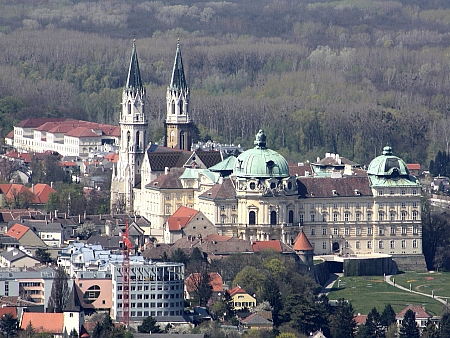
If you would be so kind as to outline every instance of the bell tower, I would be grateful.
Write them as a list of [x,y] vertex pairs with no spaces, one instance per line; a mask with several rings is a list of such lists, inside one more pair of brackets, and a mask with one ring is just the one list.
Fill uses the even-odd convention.
[[189,114],[189,88],[187,85],[183,65],[179,41],[178,41],[171,81],[167,89],[166,99],[167,109],[167,114],[165,122],[165,146],[178,149],[186,150],[190,150],[192,143],[197,141],[196,128],[194,123]]
[[140,168],[144,157],[147,140],[148,118],[145,109],[145,101],[146,91],[142,84],[135,42],[133,42],[131,57],[126,85],[123,90],[120,117],[119,122],[121,133],[117,166],[113,172],[111,191],[111,212],[133,213],[133,189],[141,180]]

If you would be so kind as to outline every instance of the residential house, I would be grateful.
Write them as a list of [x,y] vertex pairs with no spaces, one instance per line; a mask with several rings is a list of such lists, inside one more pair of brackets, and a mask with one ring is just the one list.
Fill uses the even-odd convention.
[[242,288],[238,285],[233,288],[229,290],[226,291],[231,297],[233,301],[234,310],[250,309],[256,306],[256,299],[255,297],[250,295]]
[[15,223],[10,227],[6,233],[6,235],[14,238],[19,241],[20,245],[26,247],[45,247],[47,246],[43,240],[27,226],[17,223],[13,222],[11,223]]
[[182,205],[175,212],[172,216],[170,216],[164,224],[164,243],[171,244],[184,236],[198,238],[205,238],[209,235],[218,233],[215,227],[203,213],[199,211]]
[[252,314],[240,320],[240,324],[242,325],[244,329],[269,330],[273,330],[273,322],[269,320],[266,319],[257,313],[252,313]]
[[422,306],[416,305],[408,305],[397,314],[395,318],[398,326],[401,326],[403,320],[406,312],[409,310],[413,311],[415,315],[415,319],[418,327],[422,330],[427,325],[428,321],[431,321],[437,324],[439,322],[440,318],[441,317],[435,317],[427,312]]
[[21,268],[26,267],[32,267],[41,263],[36,259],[28,255],[24,252],[18,249],[11,248],[8,250],[0,253],[0,267],[17,267]]
[[[202,275],[201,273],[192,273],[185,279],[185,299],[194,299],[196,291],[198,286],[201,281]],[[223,281],[221,275],[216,272],[208,272],[209,280],[209,285],[211,285],[212,294],[211,297],[215,298],[219,297],[224,291]]]

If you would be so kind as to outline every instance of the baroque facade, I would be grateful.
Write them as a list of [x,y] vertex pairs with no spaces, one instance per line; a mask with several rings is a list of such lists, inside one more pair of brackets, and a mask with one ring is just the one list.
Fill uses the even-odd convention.
[[[162,242],[164,225],[169,217],[181,206],[200,210],[216,228],[219,234],[250,240],[263,240],[278,239],[291,246],[301,230],[307,235],[316,254],[362,255],[378,253],[397,255],[422,255],[422,239],[420,204],[421,187],[417,179],[410,174],[405,163],[393,154],[391,147],[384,147],[383,154],[373,159],[366,172],[354,163],[344,163],[338,158],[334,167],[320,160],[304,171],[304,175],[291,174],[289,165],[283,156],[267,147],[265,133],[260,129],[254,143],[255,147],[244,152],[237,157],[231,157],[209,169],[200,169],[189,167],[174,168],[169,166],[158,176],[151,176],[148,163],[148,152],[144,156],[140,177],[138,167],[126,175],[136,175],[135,181],[129,180],[128,200],[131,211],[148,219],[151,223],[151,227],[146,235],[154,237]],[[186,85],[178,44],[171,84],[168,89],[166,127],[169,121],[189,121],[188,114],[189,92]],[[121,141],[121,154],[131,153]],[[168,128],[166,138],[170,140]]]

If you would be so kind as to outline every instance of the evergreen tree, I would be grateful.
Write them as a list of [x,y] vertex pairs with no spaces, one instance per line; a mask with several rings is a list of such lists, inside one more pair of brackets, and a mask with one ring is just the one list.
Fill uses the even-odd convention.
[[150,316],[148,316],[143,320],[142,324],[138,326],[138,332],[143,333],[158,333],[160,332],[160,328],[157,324],[156,326],[156,319]]
[[382,314],[381,312],[380,320],[381,324],[385,327],[386,330],[392,323],[395,323],[396,319],[395,320],[396,314],[394,310],[391,305],[391,304],[388,303],[383,310]]
[[25,330],[25,336],[28,338],[30,338],[34,336],[35,332],[34,326],[32,325],[31,321],[30,321],[27,326]]
[[435,323],[429,320],[427,323],[426,327],[423,329],[421,338],[440,338],[441,336],[437,327]]
[[420,336],[419,329],[415,320],[415,313],[410,309],[408,309],[405,314],[403,320],[402,320],[399,332],[399,338],[419,338]]
[[50,255],[50,254],[47,249],[38,248],[35,253],[35,258],[41,262],[43,264],[47,264],[52,262],[53,260]]
[[364,330],[363,330],[365,335],[363,336],[366,338],[384,338],[385,336],[385,330],[382,324],[381,323],[380,316],[376,308],[374,307],[368,315],[365,323]]
[[48,307],[47,312],[62,313],[64,308],[67,303],[69,296],[70,291],[68,281],[69,283],[69,278],[62,266],[61,266],[56,269],[56,273],[53,281],[51,293],[48,303]]
[[450,313],[446,313],[442,315],[439,325],[439,329],[441,337],[450,337]]
[[79,336],[77,331],[74,327],[74,329],[72,329],[69,335],[69,338],[78,338]]
[[279,314],[283,306],[281,293],[277,284],[273,277],[269,276],[266,280],[263,285],[262,300],[267,300],[273,308],[272,312],[273,316],[273,321],[276,326],[280,325]]
[[18,323],[18,319],[14,317],[14,315],[10,313],[7,313],[1,317],[0,320],[0,332],[4,338],[10,338],[16,336],[19,329]]
[[330,330],[333,338],[348,338],[355,337],[356,323],[354,319],[354,313],[353,308],[351,303],[346,301],[343,299],[339,299],[337,308],[336,308],[335,312],[331,317]]

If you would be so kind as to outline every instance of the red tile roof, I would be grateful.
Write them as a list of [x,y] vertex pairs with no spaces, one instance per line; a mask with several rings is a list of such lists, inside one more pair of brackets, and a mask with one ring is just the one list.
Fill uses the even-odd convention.
[[306,236],[303,231],[301,231],[295,240],[295,243],[293,247],[293,250],[298,251],[309,251],[314,250],[314,249]]
[[408,169],[411,170],[420,170],[421,168],[420,164],[406,164]]
[[77,121],[72,119],[66,118],[30,118],[20,122],[16,125],[17,127],[28,128],[36,128],[47,122],[62,122],[71,120],[72,121]]
[[23,225],[17,223],[13,225],[6,233],[7,236],[10,236],[18,240],[22,237],[23,237],[26,232],[30,230],[31,229]]
[[192,209],[184,206],[180,206],[175,212],[172,216],[169,217],[167,221],[168,225],[170,231],[178,231],[184,228],[189,221],[198,213],[198,210]]
[[230,296],[234,296],[236,294],[247,294],[247,292],[242,288],[238,285],[233,288],[229,290],[226,291],[228,292]]
[[97,133],[91,128],[82,127],[78,127],[74,129],[73,129],[65,134],[67,136],[76,137],[80,138],[81,137],[101,137],[101,135]]
[[6,314],[12,314],[14,318],[17,318],[17,312],[16,307],[1,307],[0,310],[0,318],[4,316]]
[[13,139],[14,137],[14,131],[12,131],[8,133],[5,137],[5,139]]
[[204,238],[204,241],[210,241],[221,242],[225,242],[231,239],[233,237],[228,236],[224,236],[216,234],[211,234]]
[[21,329],[25,330],[29,323],[31,322],[36,332],[45,332],[55,334],[59,334],[63,333],[64,321],[64,313],[42,313],[28,312],[24,312],[22,318],[21,325]]
[[119,155],[115,153],[111,153],[107,155],[106,154],[105,159],[109,161],[107,162],[112,162],[117,163],[118,161]]
[[312,172],[311,166],[310,164],[304,165],[293,164],[289,164],[289,174],[292,176],[296,176],[294,175],[301,176],[305,176],[305,172],[309,172],[310,176],[311,175],[313,171]]
[[357,314],[359,315],[354,316],[354,319],[356,323],[358,326],[361,325],[365,324],[365,323],[367,319],[367,315],[363,315]]
[[271,250],[282,253],[282,250],[281,245],[279,240],[270,240],[266,241],[258,241],[253,243],[252,246],[253,250],[255,253],[267,250]]
[[49,200],[49,196],[53,193],[56,193],[56,191],[48,185],[39,183],[30,188],[30,190],[35,196],[33,203],[40,204],[45,204]]
[[397,314],[396,317],[397,320],[403,320],[405,314],[408,310],[412,310],[415,314],[416,321],[418,319],[427,319],[432,317],[432,315],[428,314],[425,310],[425,309],[420,306],[410,305],[409,305],[406,307]]
[[[216,272],[211,272],[209,273],[208,274],[210,279],[210,283],[209,283],[212,287],[212,291],[215,292],[223,292],[223,282],[222,278],[220,274]],[[200,279],[201,273],[192,273],[186,278],[185,283],[186,288],[187,292],[194,292],[198,283]]]

